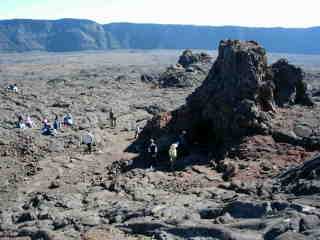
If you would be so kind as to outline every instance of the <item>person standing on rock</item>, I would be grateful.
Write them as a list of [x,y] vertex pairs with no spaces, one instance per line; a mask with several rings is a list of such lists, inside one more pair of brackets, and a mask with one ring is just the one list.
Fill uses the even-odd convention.
[[149,157],[151,161],[151,165],[157,163],[158,152],[158,148],[154,140],[155,139],[150,139],[150,143],[147,150],[148,156]]
[[117,119],[114,113],[112,107],[109,113],[109,117],[110,123],[111,128],[116,128],[117,123]]

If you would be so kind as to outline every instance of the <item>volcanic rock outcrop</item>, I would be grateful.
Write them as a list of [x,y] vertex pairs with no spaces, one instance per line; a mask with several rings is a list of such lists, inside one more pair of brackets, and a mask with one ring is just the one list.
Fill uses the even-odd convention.
[[277,105],[281,107],[286,103],[289,103],[291,98],[294,97],[293,103],[297,103],[312,106],[313,102],[307,93],[306,83],[303,80],[303,70],[290,64],[286,61],[281,60],[269,67],[267,63],[266,50],[257,43],[253,41],[247,41],[245,42],[228,40],[220,42],[218,58],[216,60],[207,77],[199,88],[187,98],[187,102],[185,106],[177,110],[158,117],[149,124],[152,133],[158,132],[154,130],[158,128],[166,130],[166,134],[187,129],[195,142],[200,142],[218,144],[231,142],[244,136],[255,134],[266,134],[272,131],[272,123],[271,119],[276,115]]
[[188,68],[190,65],[198,63],[210,63],[212,59],[212,57],[208,54],[201,52],[203,53],[194,53],[190,50],[189,49],[185,50],[179,58],[178,63],[179,64],[183,66],[184,68]]
[[308,106],[314,106],[310,96],[311,95],[308,91],[308,85],[303,81],[305,74],[301,68],[295,66],[288,63],[287,59],[280,59],[275,63],[271,65],[271,71],[273,76],[275,87],[275,99],[278,106],[282,107],[286,104],[300,104]]
[[305,162],[301,165],[297,167],[291,169],[285,172],[279,177],[283,190],[289,193],[293,193],[297,195],[309,195],[316,194],[320,193],[320,156],[317,156]]
[[143,74],[140,81],[152,83],[162,88],[176,87],[177,88],[189,88],[196,87],[200,86],[206,77],[210,69],[211,65],[212,57],[206,53],[194,53],[190,50],[185,50],[180,57],[177,64],[169,67],[163,72],[159,74]]

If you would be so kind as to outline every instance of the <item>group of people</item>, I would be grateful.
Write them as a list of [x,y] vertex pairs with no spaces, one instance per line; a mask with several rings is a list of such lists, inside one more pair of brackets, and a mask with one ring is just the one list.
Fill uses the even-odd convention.
[[7,88],[7,90],[11,92],[18,93],[18,89],[17,84],[10,84]]
[[[177,141],[171,144],[169,148],[168,153],[171,171],[175,168],[178,157],[182,157],[187,155],[188,153],[188,146],[187,133],[184,129],[179,136]],[[151,138],[149,144],[147,148],[147,154],[149,159],[150,157],[151,161],[151,167],[152,165],[153,164],[157,164],[158,160],[158,147],[154,139]]]
[[51,125],[46,117],[43,121],[43,125],[42,130],[41,129],[43,135],[54,136],[57,134],[58,130],[60,130],[62,125],[65,127],[69,127],[73,126],[74,123],[72,115],[69,113],[68,113],[63,117],[63,121],[61,121],[60,122],[59,117],[56,113],[54,120],[52,124]]
[[18,119],[16,124],[17,128],[23,129],[28,128],[33,128],[34,126],[34,124],[30,116],[28,115],[24,120],[24,117],[20,114],[18,114],[17,117]]
[[[55,136],[57,132],[61,127],[62,124],[67,127],[73,125],[73,119],[72,115],[69,113],[64,116],[62,123],[59,119],[58,115],[55,115],[55,118],[52,124],[51,124],[47,118],[44,118],[42,122],[43,126],[41,129],[41,134],[46,135]],[[35,125],[30,115],[28,115],[25,119],[22,114],[18,114],[17,116],[17,120],[16,127],[20,129],[31,128],[35,127]]]
[[[51,124],[48,119],[44,118],[42,122],[43,125],[41,129],[41,134],[48,136],[55,136],[62,126],[66,127],[70,127],[74,125],[74,121],[72,115],[68,113],[63,117],[62,122],[56,113],[54,119]],[[179,156],[183,156],[186,152],[188,147],[187,146],[186,131],[182,131],[177,141],[171,144],[168,152],[170,163],[171,170],[174,168],[179,154]],[[157,164],[158,160],[158,147],[154,139],[150,139],[150,142],[147,148],[147,152],[152,162],[151,164]],[[33,128],[35,125],[30,115],[25,118],[19,113],[17,116],[18,119],[16,124],[17,128],[23,129],[28,128]],[[87,151],[90,152],[92,151],[92,146],[95,145],[95,140],[94,136],[89,132],[87,132],[81,137],[80,144],[81,145],[83,144],[87,146]],[[117,124],[117,119],[112,109],[109,111],[110,128],[116,128]],[[137,124],[135,131],[135,139],[138,139],[143,129]],[[19,92],[16,84],[8,86],[8,90],[15,92]]]

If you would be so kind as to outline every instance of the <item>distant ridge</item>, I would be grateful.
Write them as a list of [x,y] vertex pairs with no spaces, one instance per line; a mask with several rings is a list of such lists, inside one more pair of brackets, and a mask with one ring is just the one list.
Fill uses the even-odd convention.
[[217,27],[205,26],[179,25],[145,24],[123,23],[114,23],[102,25],[90,20],[78,19],[40,20],[20,19],[0,20],[0,52],[50,51],[55,52],[91,50],[124,49],[184,49],[188,48],[197,49],[214,49],[222,39],[230,39],[253,40],[257,41],[265,47],[268,51],[277,52],[309,54],[320,54],[320,27],[304,28],[269,28],[226,26]]

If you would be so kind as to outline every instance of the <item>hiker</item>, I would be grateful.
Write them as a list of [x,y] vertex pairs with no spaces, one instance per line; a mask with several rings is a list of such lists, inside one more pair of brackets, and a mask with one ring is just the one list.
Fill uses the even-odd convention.
[[158,148],[156,144],[155,143],[154,139],[150,139],[150,143],[147,150],[148,154],[151,159],[151,162],[154,164],[158,163],[157,162]]
[[88,132],[87,134],[86,132],[86,134],[82,136],[80,143],[80,145],[83,144],[87,145],[87,152],[91,153],[92,151],[92,147],[95,143],[95,140],[93,134],[92,134]]
[[117,120],[115,115],[112,109],[111,109],[109,113],[110,124],[111,128],[115,128],[117,124]]
[[10,91],[17,93],[18,92],[18,88],[16,84],[10,84],[8,88],[6,88]]
[[139,128],[141,127],[137,125],[135,131],[135,139],[138,139],[140,135],[141,131],[142,133],[142,128]]
[[67,126],[72,126],[73,124],[73,118],[71,114],[69,113],[67,114],[66,114],[63,120],[64,125]]
[[178,152],[177,147],[178,149],[178,144],[176,143],[173,144],[172,143],[169,149],[169,153],[168,151],[169,155],[170,165],[170,169],[173,170],[178,156]]
[[50,136],[55,136],[56,134],[55,128],[54,130],[50,124],[44,124],[44,126],[41,131],[43,135]]
[[28,128],[33,128],[34,126],[34,124],[30,116],[28,115],[26,119],[25,124]]
[[18,120],[16,124],[17,126],[17,128],[24,129],[26,128],[26,126],[24,122],[23,116],[20,114],[18,116]]
[[13,84],[12,91],[16,93],[18,92],[18,88],[16,84]]
[[53,123],[53,127],[56,131],[60,129],[61,128],[61,124],[59,120],[57,113],[55,116],[55,119]]

